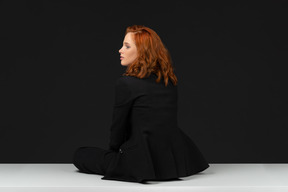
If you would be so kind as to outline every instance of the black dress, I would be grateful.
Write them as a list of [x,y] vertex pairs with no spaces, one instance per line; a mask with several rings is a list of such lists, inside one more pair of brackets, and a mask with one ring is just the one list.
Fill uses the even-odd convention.
[[178,87],[173,85],[169,79],[169,84],[166,88],[162,78],[160,83],[155,82],[157,76],[152,73],[150,77],[141,79],[136,77],[128,76],[123,76],[118,79],[115,86],[115,101],[113,111],[112,123],[110,129],[110,141],[108,150],[101,149],[96,147],[83,147],[75,153],[74,160],[74,165],[84,172],[94,173],[104,175],[101,179],[137,182],[141,182],[152,180],[166,180],[193,175],[207,169],[209,166],[203,155],[193,141],[178,127],[177,118],[177,109]]

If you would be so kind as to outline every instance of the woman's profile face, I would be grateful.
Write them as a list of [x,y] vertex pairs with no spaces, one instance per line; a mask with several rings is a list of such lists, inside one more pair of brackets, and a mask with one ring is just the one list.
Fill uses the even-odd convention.
[[137,48],[134,42],[133,36],[134,34],[130,32],[128,33],[127,33],[124,39],[122,48],[119,50],[121,62],[121,65],[126,66],[130,65],[137,57]]

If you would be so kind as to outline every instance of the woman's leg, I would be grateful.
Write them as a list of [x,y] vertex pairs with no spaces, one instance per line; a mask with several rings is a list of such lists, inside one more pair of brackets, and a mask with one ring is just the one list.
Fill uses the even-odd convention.
[[73,159],[73,164],[82,172],[91,174],[95,174],[104,175],[107,168],[109,164],[112,159],[116,154],[116,152],[110,150],[106,150],[101,148],[95,147],[80,147],[75,151]]

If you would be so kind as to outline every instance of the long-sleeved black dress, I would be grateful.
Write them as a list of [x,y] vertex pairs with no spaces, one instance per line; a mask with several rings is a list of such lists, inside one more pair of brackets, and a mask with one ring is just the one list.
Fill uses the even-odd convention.
[[178,127],[177,118],[177,99],[178,95],[177,86],[173,86],[171,80],[166,88],[162,79],[160,83],[155,82],[157,76],[153,73],[147,78],[140,79],[140,78],[129,76],[122,76],[117,80],[115,88],[115,101],[113,111],[112,123],[110,129],[111,133],[109,147],[109,151],[114,151],[115,154],[109,163],[104,175],[101,179],[140,182],[148,180],[162,180],[189,176],[207,169],[209,166],[203,155],[191,139]]

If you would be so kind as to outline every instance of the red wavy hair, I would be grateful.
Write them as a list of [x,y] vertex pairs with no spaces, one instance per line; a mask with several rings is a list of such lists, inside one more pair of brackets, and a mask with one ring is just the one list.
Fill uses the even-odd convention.
[[174,73],[174,68],[170,54],[168,50],[162,42],[160,38],[155,31],[143,25],[134,25],[126,28],[125,36],[128,32],[133,32],[134,43],[136,44],[138,56],[127,68],[123,76],[134,76],[140,78],[144,78],[148,77],[152,73],[156,73],[157,77],[156,81],[158,84],[163,76],[166,88],[169,80],[176,86],[178,81],[176,76]]

